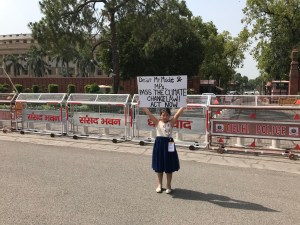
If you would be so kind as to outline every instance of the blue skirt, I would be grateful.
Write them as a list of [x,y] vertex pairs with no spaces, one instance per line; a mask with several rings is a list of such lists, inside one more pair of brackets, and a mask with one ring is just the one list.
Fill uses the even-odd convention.
[[165,137],[158,136],[157,138],[156,136],[155,142],[153,147],[152,162],[152,167],[155,172],[159,172],[160,173],[164,172],[167,173],[171,173],[179,170],[180,168],[178,155],[175,146],[175,151],[173,152],[169,152],[168,149],[169,142],[172,141],[174,142],[173,138]]

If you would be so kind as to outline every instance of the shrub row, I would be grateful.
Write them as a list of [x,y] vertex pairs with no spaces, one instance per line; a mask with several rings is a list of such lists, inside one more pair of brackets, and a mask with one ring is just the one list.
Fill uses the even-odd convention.
[[[32,85],[32,88],[26,88],[24,91],[23,86],[24,85],[18,84],[16,84],[15,87],[19,93],[25,92],[26,93],[39,93],[41,92],[58,93],[58,87],[60,87],[56,84],[50,84],[48,85],[48,89],[46,90],[41,89],[38,85]],[[101,90],[99,86],[99,85],[95,84],[90,84],[85,86],[84,89],[85,93],[111,93],[111,89],[109,88],[104,89],[106,90]],[[11,92],[10,90],[10,86],[7,84],[0,84],[0,93],[7,93]],[[69,84],[67,87],[66,93],[70,94],[72,93],[76,93],[76,86],[72,84]]]

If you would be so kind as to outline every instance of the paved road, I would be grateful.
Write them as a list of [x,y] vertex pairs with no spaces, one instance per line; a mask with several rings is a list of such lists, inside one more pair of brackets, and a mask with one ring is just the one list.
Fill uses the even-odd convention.
[[121,143],[115,144],[105,141],[75,140],[63,137],[51,139],[50,137],[31,135],[10,134],[0,134],[0,224],[10,225],[45,224],[87,225],[94,224],[170,224],[174,225],[199,224],[279,224],[291,225],[299,224],[300,199],[299,195],[300,179],[299,161],[292,161],[286,158],[274,157],[259,157],[231,154],[219,155],[212,152],[200,151],[193,152],[185,149],[179,149],[181,161],[181,170],[174,174],[173,186],[175,190],[172,195],[155,193],[156,183],[156,178],[150,167],[151,146],[140,146],[134,143]]

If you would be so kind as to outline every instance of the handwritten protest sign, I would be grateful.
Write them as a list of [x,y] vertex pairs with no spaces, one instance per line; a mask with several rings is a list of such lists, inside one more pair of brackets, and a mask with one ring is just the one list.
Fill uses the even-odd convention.
[[177,76],[149,76],[137,77],[138,89],[139,99],[140,103],[140,107],[161,108],[173,108],[184,107],[186,106],[187,86],[187,75],[179,75]]

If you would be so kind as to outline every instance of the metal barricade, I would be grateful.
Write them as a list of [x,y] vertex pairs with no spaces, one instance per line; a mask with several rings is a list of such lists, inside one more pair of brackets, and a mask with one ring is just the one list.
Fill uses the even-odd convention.
[[[189,147],[190,150],[194,150],[198,148],[206,148],[208,143],[207,136],[208,132],[207,119],[207,107],[209,103],[211,96],[197,95],[188,95],[187,98],[188,103],[186,108],[175,125],[173,129],[174,137],[176,145],[181,146]],[[133,97],[131,105],[132,105],[132,141],[139,142],[140,145],[143,145],[147,143],[153,144],[156,136],[156,131],[154,125],[148,117],[138,106],[139,97],[137,93]],[[158,118],[160,117],[159,113],[160,109],[158,108],[152,108],[148,109],[153,113],[154,116]],[[173,115],[176,111],[176,109],[172,109],[171,112]]]
[[81,137],[100,139],[107,139],[111,140],[115,143],[119,141],[125,141],[130,139],[130,124],[129,105],[131,98],[129,94],[71,94],[67,100],[68,116],[69,114],[68,123],[68,135],[72,135],[74,139]]
[[0,93],[0,130],[1,130],[5,133],[9,131],[14,130],[16,125],[15,120],[15,115],[14,102],[16,95],[17,94],[11,93]]
[[50,134],[51,138],[57,135],[66,135],[66,122],[67,117],[65,107],[66,97],[66,93],[20,93],[16,100],[16,107],[21,113],[17,114],[17,124],[22,124],[22,127],[18,127],[22,135],[26,132],[45,134]]
[[256,155],[267,154],[281,155],[288,156],[291,160],[299,156],[300,152],[300,125],[299,121],[300,117],[300,100],[300,96],[271,96],[267,95],[261,96],[258,95],[234,96],[235,100],[228,104],[222,104],[222,100],[228,96],[216,96],[216,100],[209,106],[210,139],[209,137],[210,148],[215,149],[220,153],[227,151],[235,151],[248,153],[250,152]]

